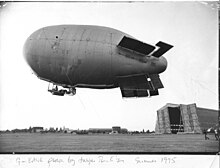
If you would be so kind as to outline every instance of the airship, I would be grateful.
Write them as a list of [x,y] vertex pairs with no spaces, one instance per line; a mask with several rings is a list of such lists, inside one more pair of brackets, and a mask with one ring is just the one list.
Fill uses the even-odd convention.
[[130,35],[115,29],[107,27],[90,25],[55,25],[41,28],[32,33],[25,42],[23,49],[23,54],[26,61],[36,76],[40,79],[49,82],[48,91],[55,95],[63,96],[64,95],[76,95],[76,88],[107,89],[120,87],[122,98],[139,97],[149,97],[159,95],[158,89],[160,89],[164,87],[160,79],[159,74],[165,71],[167,67],[167,60],[163,55],[174,46],[161,41],[159,41],[154,45],[145,43],[136,39]]

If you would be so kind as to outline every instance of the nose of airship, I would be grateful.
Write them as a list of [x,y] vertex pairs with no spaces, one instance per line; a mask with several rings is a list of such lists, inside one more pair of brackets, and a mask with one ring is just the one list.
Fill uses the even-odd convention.
[[30,44],[28,43],[29,41],[29,37],[25,42],[23,48],[23,54],[24,58],[29,65],[30,57],[30,53],[29,55],[30,51],[29,53]]
[[164,72],[167,68],[167,61],[165,57],[161,56],[159,59],[158,72],[159,73],[160,73]]
[[36,42],[34,42],[34,39],[33,34],[27,38],[24,44],[23,49],[23,54],[24,58],[29,66],[30,66],[33,71],[35,72],[37,67],[38,67],[37,64],[38,57],[37,53],[35,53],[36,48],[35,45],[36,47]]

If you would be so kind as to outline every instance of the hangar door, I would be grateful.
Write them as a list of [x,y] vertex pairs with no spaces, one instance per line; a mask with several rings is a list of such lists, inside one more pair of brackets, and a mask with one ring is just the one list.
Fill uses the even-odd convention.
[[179,107],[168,107],[169,116],[170,122],[170,126],[171,132],[172,134],[176,134],[178,132],[182,132],[184,131],[183,127],[183,123],[180,109]]

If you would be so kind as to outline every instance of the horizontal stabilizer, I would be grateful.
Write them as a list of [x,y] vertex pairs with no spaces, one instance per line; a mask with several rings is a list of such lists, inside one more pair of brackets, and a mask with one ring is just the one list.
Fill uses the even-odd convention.
[[124,36],[118,45],[119,46],[127,49],[132,50],[139,53],[146,55],[150,54],[156,47],[142,42],[132,38]]
[[155,45],[159,47],[159,49],[155,51],[152,55],[155,57],[160,57],[161,56],[173,47],[173,46],[166,43],[159,41],[161,42],[159,42]]
[[119,77],[117,78],[120,88],[128,90],[151,90],[153,89],[149,81],[147,81],[147,77],[144,75],[140,75],[136,76],[122,77]]
[[148,95],[148,94],[147,90],[122,90],[121,88],[122,97],[127,97],[125,98],[134,97],[147,97]]
[[163,88],[163,85],[160,79],[158,74],[152,74],[150,75],[139,75],[127,76],[123,76],[117,77],[117,79],[120,89],[121,89],[122,97],[143,97],[154,96],[159,95],[158,89]]

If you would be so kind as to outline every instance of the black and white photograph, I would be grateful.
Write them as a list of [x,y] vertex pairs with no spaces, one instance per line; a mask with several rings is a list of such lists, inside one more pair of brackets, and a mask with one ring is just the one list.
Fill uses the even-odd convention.
[[219,50],[219,2],[182,2],[176,1],[126,2],[41,2],[0,2],[0,153],[109,153],[190,154],[195,153],[214,154],[219,152],[219,137],[220,133],[219,120],[218,82]]

